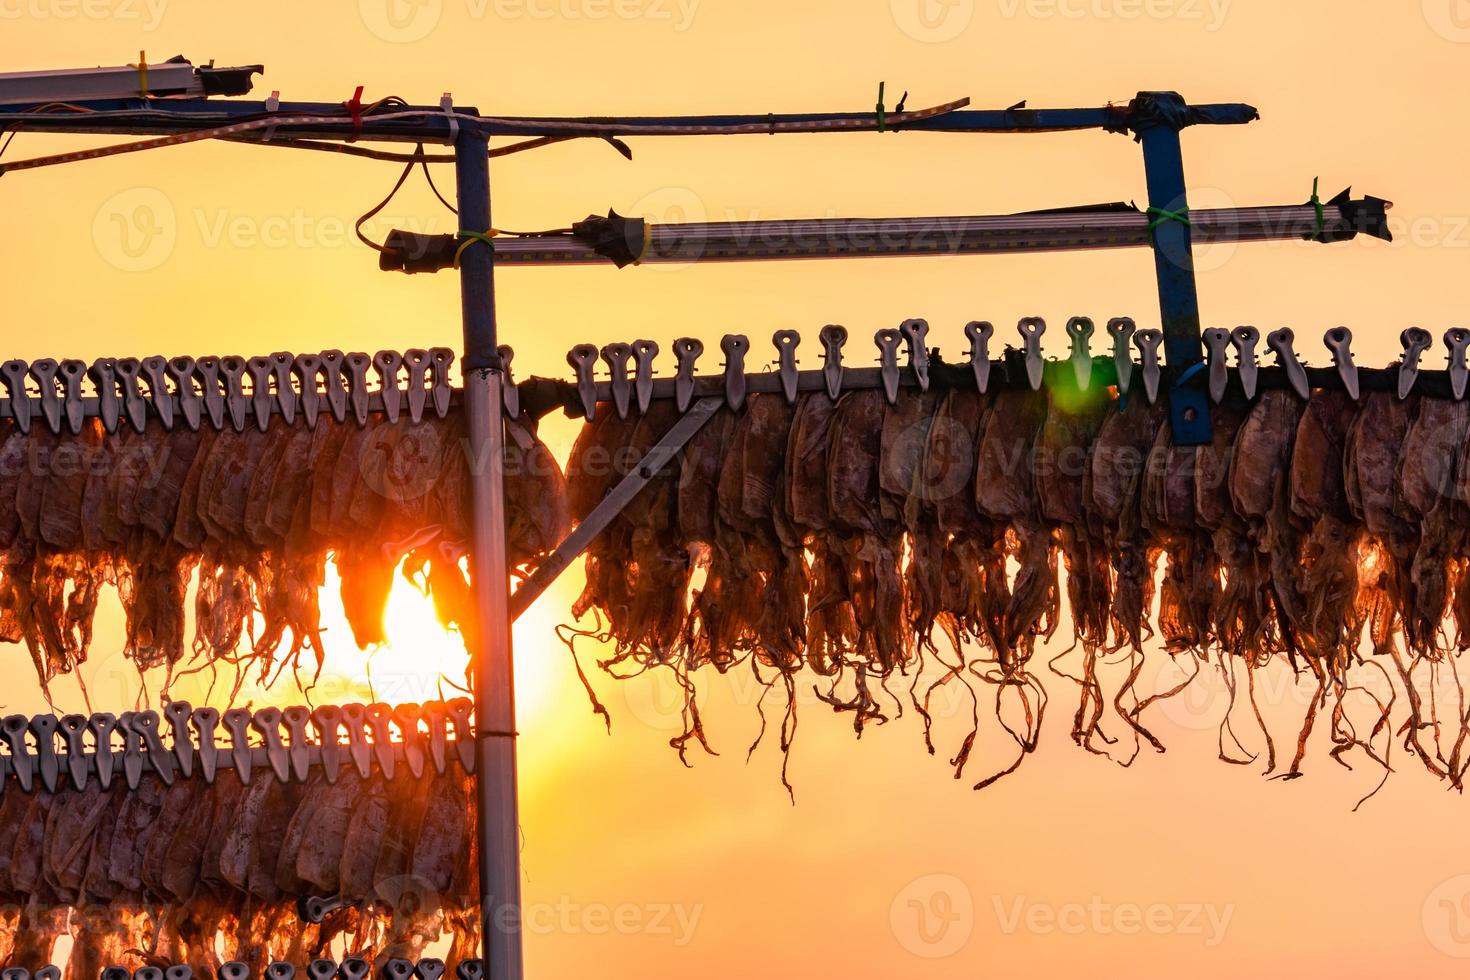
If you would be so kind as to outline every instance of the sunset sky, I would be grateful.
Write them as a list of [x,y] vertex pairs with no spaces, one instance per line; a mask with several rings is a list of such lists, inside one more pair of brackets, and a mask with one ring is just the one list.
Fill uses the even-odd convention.
[[[977,794],[971,783],[1008,760],[1003,733],[989,725],[962,782],[945,765],[964,731],[969,705],[957,697],[939,711],[940,755],[929,756],[913,716],[855,738],[804,683],[788,800],[774,738],[744,759],[759,724],[750,674],[702,677],[708,728],[719,754],[682,767],[667,741],[680,730],[670,684],[592,677],[614,720],[611,736],[590,710],[557,627],[581,587],[574,570],[516,626],[529,977],[714,978],[754,976],[1232,978],[1248,972],[1340,978],[1462,975],[1470,949],[1470,805],[1395,751],[1399,772],[1355,814],[1379,774],[1336,766],[1319,731],[1302,779],[1284,783],[1216,760],[1219,685],[1145,717],[1169,748],[1124,770],[1071,744],[1072,684],[1047,674],[1052,700],[1040,749],[1016,774]],[[1248,102],[1262,111],[1252,126],[1188,129],[1182,139],[1193,208],[1302,203],[1319,176],[1324,199],[1345,187],[1391,200],[1395,243],[1229,245],[1201,250],[1199,284],[1205,326],[1294,327],[1304,357],[1328,364],[1322,331],[1348,325],[1360,365],[1390,364],[1403,328],[1463,325],[1469,243],[1470,1],[1456,0],[812,0],[253,0],[0,0],[0,71],[120,64],[139,57],[267,66],[254,94],[308,102],[392,96],[435,105],[444,91],[486,113],[561,115],[872,110],[880,80],[913,109],[969,96],[977,108],[1096,106],[1167,88],[1195,102]],[[397,179],[397,164],[227,144],[199,144],[1,177],[4,359],[460,346],[460,295],[454,273],[409,278],[382,273],[351,227]],[[631,163],[600,142],[568,143],[491,163],[495,225],[518,230],[551,229],[611,208],[661,221],[1001,213],[1144,198],[1141,152],[1124,136],[1093,132],[1023,137],[908,133],[632,140]],[[626,269],[506,269],[497,279],[502,340],[516,347],[516,373],[564,376],[571,345],[629,340],[750,334],[758,355],[775,329],[803,330],[809,368],[820,326],[845,323],[863,352],[873,330],[924,316],[934,344],[958,357],[966,320],[990,319],[1006,341],[1021,315],[1052,321],[1048,353],[1064,356],[1060,325],[1073,314],[1159,325],[1151,256],[1131,252]],[[363,662],[330,600],[325,615],[339,640],[317,699],[367,697],[396,701],[434,698],[436,672],[463,670],[463,650],[404,589],[389,612],[395,646]],[[124,710],[141,694],[121,654],[121,610],[109,600],[85,674],[97,709]],[[369,229],[455,230],[453,220],[416,176]],[[45,710],[24,649],[0,647],[4,713]],[[1277,750],[1289,748],[1310,694],[1282,672],[1266,685]],[[90,144],[20,134],[6,160]],[[563,461],[578,424],[553,416],[542,431]],[[81,691],[68,679],[54,688],[61,710],[81,710]],[[285,686],[257,699],[299,700]]]

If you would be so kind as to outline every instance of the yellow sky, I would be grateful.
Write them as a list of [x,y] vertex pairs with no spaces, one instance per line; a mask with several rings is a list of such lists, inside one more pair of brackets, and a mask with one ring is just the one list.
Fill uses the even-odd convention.
[[[773,745],[743,760],[755,727],[749,679],[709,679],[709,726],[722,755],[685,770],[671,754],[667,692],[649,682],[595,681],[615,718],[611,738],[591,714],[553,631],[579,584],[569,576],[521,625],[523,822],[530,975],[622,978],[831,975],[860,977],[1235,976],[1269,962],[1272,975],[1453,976],[1470,950],[1470,917],[1452,915],[1466,891],[1465,803],[1409,766],[1357,815],[1348,812],[1377,776],[1340,770],[1316,745],[1305,779],[1284,785],[1217,762],[1209,705],[1159,712],[1154,727],[1171,749],[1124,771],[1069,744],[1069,690],[1058,680],[1041,750],[1018,774],[978,795],[923,752],[919,726],[907,717],[854,743],[849,725],[806,696],[791,771],[799,805],[787,802]],[[1200,292],[1205,325],[1294,326],[1306,357],[1323,364],[1322,330],[1350,325],[1361,364],[1387,364],[1403,327],[1459,324],[1470,244],[1470,191],[1465,182],[1470,5],[1461,0],[806,0],[336,0],[227,4],[188,0],[0,0],[0,71],[125,63],[147,54],[268,66],[257,91],[305,101],[388,96],[433,104],[445,90],[489,113],[589,114],[870,109],[880,78],[914,108],[969,95],[978,107],[1094,105],[1168,87],[1195,101],[1247,101],[1263,111],[1260,123],[1184,134],[1193,206],[1300,203],[1319,174],[1324,197],[1345,186],[1393,200],[1397,244],[1260,245],[1214,250],[1201,259]],[[351,223],[388,191],[396,167],[334,156],[222,145],[196,145],[0,178],[6,358],[458,346],[459,300],[455,276],[390,277],[352,236]],[[599,143],[561,145],[492,165],[498,227],[552,228],[610,207],[662,220],[987,213],[1143,198],[1140,152],[1127,138],[1097,133],[1023,137],[905,134],[635,141],[631,164]],[[499,277],[500,321],[520,373],[562,374],[571,344],[652,338],[750,333],[759,351],[772,330],[845,323],[858,340],[911,315],[929,319],[934,343],[958,354],[967,319],[1127,315],[1157,325],[1151,257],[1130,251],[1081,255],[629,269],[508,270]],[[453,223],[416,179],[373,226],[452,231]],[[124,701],[132,681],[103,651],[120,639],[111,610],[91,670],[94,696]],[[2,668],[6,711],[40,710],[25,653],[12,648]],[[1281,687],[1276,739],[1289,745],[1298,697]],[[31,156],[77,143],[21,135],[7,156]],[[414,677],[415,647],[375,675]],[[972,773],[1005,755],[988,729]],[[552,419],[545,432],[562,452],[576,429]],[[939,722],[952,752],[962,704]]]

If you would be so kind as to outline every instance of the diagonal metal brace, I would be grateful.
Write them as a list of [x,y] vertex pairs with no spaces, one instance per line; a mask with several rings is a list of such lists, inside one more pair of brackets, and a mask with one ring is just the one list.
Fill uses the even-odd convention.
[[726,403],[723,396],[700,398],[689,409],[647,453],[632,472],[628,473],[618,484],[526,579],[509,600],[512,622],[528,609],[536,600],[586,549],[636,497],[652,479],[670,463],[679,452]]

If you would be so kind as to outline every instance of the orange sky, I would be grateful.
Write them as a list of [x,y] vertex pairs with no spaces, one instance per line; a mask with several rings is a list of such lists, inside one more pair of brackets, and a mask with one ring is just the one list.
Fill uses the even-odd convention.
[[[622,978],[841,975],[856,977],[1237,976],[1268,961],[1272,975],[1455,976],[1470,953],[1469,851],[1459,836],[1467,804],[1409,766],[1356,815],[1349,810],[1378,777],[1339,769],[1316,743],[1304,779],[1286,784],[1216,762],[1211,699],[1156,711],[1153,727],[1170,748],[1125,772],[1070,745],[1067,685],[1056,679],[1041,751],[1015,775],[979,795],[923,751],[919,726],[909,717],[853,741],[848,721],[806,702],[790,769],[799,805],[787,802],[773,744],[743,761],[755,724],[749,678],[708,679],[708,724],[722,756],[682,768],[665,744],[677,728],[659,684],[596,682],[615,719],[610,738],[591,714],[553,629],[579,587],[570,575],[517,628],[529,976]],[[1319,174],[1325,198],[1345,186],[1393,200],[1398,243],[1282,244],[1213,249],[1200,260],[1205,325],[1293,326],[1308,359],[1327,361],[1316,339],[1332,325],[1353,327],[1360,364],[1388,363],[1403,327],[1457,325],[1470,246],[1470,191],[1465,183],[1470,7],[1464,0],[806,0],[332,0],[228,5],[197,0],[0,0],[0,70],[21,70],[167,59],[267,64],[258,92],[309,101],[392,95],[434,104],[445,90],[487,112],[563,114],[870,109],[880,78],[914,108],[969,95],[978,107],[1095,105],[1153,88],[1175,88],[1194,101],[1250,101],[1264,116],[1250,127],[1189,130],[1183,138],[1193,207],[1302,202]],[[392,186],[394,165],[229,145],[196,145],[2,178],[5,358],[458,346],[460,301],[454,275],[389,277],[353,238],[350,224]],[[568,144],[492,164],[497,226],[550,228],[611,207],[661,220],[986,213],[1143,198],[1140,152],[1125,137],[1090,133],[1028,137],[879,134],[636,141],[631,164],[601,144]],[[935,343],[957,354],[967,319],[1127,315],[1157,325],[1151,257],[1128,253],[634,269],[508,270],[499,277],[500,321],[520,373],[562,374],[571,344],[627,339],[750,333],[760,347],[772,330],[845,323],[857,339],[914,315],[928,318]],[[119,612],[107,608],[89,674],[99,707],[122,708],[138,687],[117,656]],[[455,659],[433,645],[380,653],[373,679],[421,700],[423,666]],[[452,230],[448,216],[415,180],[373,226]],[[23,650],[4,659],[5,711],[42,708]],[[1301,697],[1277,680],[1276,741],[1289,746]],[[21,135],[7,155],[31,156],[77,143]],[[394,613],[395,636],[421,637],[409,596]],[[1004,757],[996,731],[987,729],[972,773]],[[956,702],[939,727],[951,752],[965,707]],[[550,419],[546,435],[563,454],[576,428]],[[348,680],[362,674],[361,660],[341,651],[333,669]],[[75,686],[60,685],[62,707],[81,705]]]

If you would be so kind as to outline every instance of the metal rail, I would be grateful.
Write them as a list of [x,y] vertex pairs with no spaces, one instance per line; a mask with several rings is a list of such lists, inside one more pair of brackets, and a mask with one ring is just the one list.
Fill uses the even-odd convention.
[[[365,114],[356,128],[344,102],[270,102],[255,100],[171,100],[162,105],[154,100],[130,99],[91,100],[78,105],[86,112],[41,113],[35,105],[0,107],[0,130],[86,134],[164,136],[269,116],[341,116],[343,121],[281,125],[276,132],[283,137],[338,140],[348,138],[397,142],[453,142],[458,132],[469,131],[482,136],[690,136],[727,134],[732,130],[754,135],[805,132],[878,130],[955,133],[1036,133],[1097,130],[1128,134],[1137,118],[1132,105],[1091,108],[1031,110],[1022,106],[993,110],[958,110],[911,122],[894,113],[880,125],[876,112],[731,114],[725,115],[602,117],[481,117],[477,109],[466,106],[408,106],[392,109],[394,115],[415,114],[420,118],[383,120]],[[1240,104],[1187,105],[1180,125],[1241,125],[1259,118],[1256,108]]]
[[8,751],[0,754],[0,794],[7,790],[56,792],[68,785],[79,792],[94,780],[106,790],[118,778],[135,790],[145,774],[152,773],[169,785],[177,778],[200,778],[212,784],[219,770],[230,769],[248,786],[254,772],[269,769],[282,781],[306,782],[315,768],[332,784],[343,766],[353,765],[364,779],[377,771],[390,780],[401,766],[417,778],[429,767],[442,774],[455,759],[468,773],[475,770],[473,707],[468,699],[390,707],[384,704],[277,708],[217,710],[210,708],[193,709],[186,701],[172,701],[161,713],[150,710],[120,714],[8,716],[0,721],[0,741]]
[[[1004,216],[944,216],[913,218],[821,219],[649,225],[639,264],[757,261],[836,258],[997,254],[1151,247],[1151,219],[1146,213],[1122,206],[1115,210],[1080,210]],[[1389,237],[1383,218],[1387,202],[1372,198],[1348,201],[1344,198],[1327,207],[1321,220],[1312,204],[1196,211],[1190,218],[1195,241],[1206,245],[1314,238],[1336,242],[1364,233],[1381,238]],[[529,266],[605,265],[614,260],[572,232],[496,238],[496,260],[499,265]]]
[[[371,980],[374,971],[371,962],[359,957],[347,957],[339,964],[331,959],[318,959],[301,966],[281,961],[271,962],[263,972],[263,976],[253,977],[249,965],[238,961],[224,962],[219,969],[219,980]],[[438,958],[426,958],[415,961],[394,958],[386,960],[377,972],[376,980],[442,980],[448,967]],[[99,980],[204,980],[195,976],[192,967],[186,964],[150,965],[133,970],[117,965],[104,967]],[[22,966],[13,966],[0,971],[0,980],[61,980],[62,970],[54,964],[32,969]],[[485,970],[482,960],[474,959],[457,963],[454,974],[455,980],[484,980]]]

